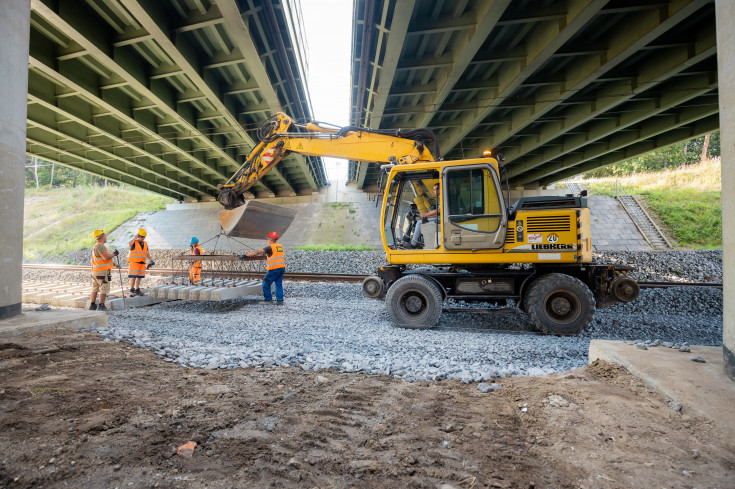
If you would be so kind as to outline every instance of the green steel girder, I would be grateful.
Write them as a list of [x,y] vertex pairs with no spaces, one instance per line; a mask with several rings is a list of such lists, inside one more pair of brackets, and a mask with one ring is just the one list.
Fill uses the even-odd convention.
[[[554,123],[544,129],[534,129],[543,134],[537,142],[520,146],[523,148],[505,152],[509,161],[521,154],[527,154],[566,131],[571,130],[645,91],[656,87],[661,81],[678,74],[700,61],[714,55],[716,51],[716,37],[713,31],[709,30],[698,34],[699,39],[690,44],[662,49],[656,59],[648,63],[630,80],[622,83],[614,83],[594,92],[595,101],[570,109],[570,116],[565,116],[563,127],[555,130]],[[544,98],[526,111],[515,111],[509,124],[494,132],[483,145],[498,147],[569,98],[581,90],[592,81],[619,64],[623,56],[627,56],[641,48],[641,42],[631,42],[628,36],[620,36],[617,43],[606,55],[593,57],[586,63],[578,63],[563,77],[568,81],[553,89],[546,88]],[[671,26],[665,22],[677,22],[683,16],[691,13],[689,9],[682,9],[677,16],[660,21],[667,28]],[[653,19],[645,19],[649,27]]]
[[653,139],[642,141],[626,147],[617,153],[610,153],[576,167],[570,168],[544,180],[539,181],[540,185],[545,186],[555,182],[570,178],[579,174],[635,157],[657,149],[672,145],[685,140],[713,132],[719,130],[719,114],[713,114],[688,126],[665,132]]
[[509,178],[516,187],[532,182],[548,178],[553,174],[564,170],[568,167],[577,166],[583,163],[603,157],[605,154],[616,153],[631,145],[657,137],[669,130],[688,125],[717,114],[719,109],[718,101],[716,96],[712,96],[708,99],[698,100],[696,106],[684,108],[677,112],[648,119],[633,127],[633,131],[615,132],[604,140],[587,146],[582,151],[575,154],[571,154],[557,163],[552,162],[531,173],[518,178]]
[[[90,160],[49,145],[43,142],[27,138],[27,143],[29,147],[27,153],[31,155],[36,156],[44,160],[60,164],[100,176],[109,180],[124,184],[128,184],[177,199],[180,199],[180,194],[171,190],[170,188],[151,183],[143,179],[138,178],[127,173],[118,171],[114,169],[106,167],[97,161]],[[37,148],[41,148],[45,151],[37,151]]]
[[[608,161],[603,155],[624,155],[627,146],[645,147],[647,137],[663,142],[666,131],[652,135],[649,128],[666,120],[673,135],[686,134],[687,104],[717,91],[715,27],[713,0],[521,0],[510,2],[478,2],[415,0],[406,3],[384,0],[355,0],[355,26],[364,25],[353,40],[353,56],[361,61],[353,66],[352,102],[369,117],[371,127],[378,129],[429,127],[438,135],[443,155],[452,158],[474,157],[489,147],[505,154],[509,176],[518,185],[538,183],[565,173],[565,163],[574,169],[589,167],[581,155],[594,155],[592,165]],[[350,178],[362,188],[373,183],[375,166],[350,163]],[[386,31],[385,56],[379,56],[378,30]],[[374,70],[379,72],[379,83],[371,84]],[[372,71],[361,66],[368,62],[374,65]],[[373,101],[362,108],[361,98]],[[711,107],[701,116],[709,117]]]
[[[258,7],[242,13],[243,4],[233,0],[160,0],[31,0],[32,27],[29,66],[29,130],[34,136],[28,142],[29,153],[45,151],[57,158],[53,161],[178,198],[182,196],[198,198],[218,195],[216,185],[226,181],[255,143],[240,123],[240,114],[265,109],[264,117],[294,104],[288,93],[275,93],[282,73],[267,73],[262,57],[287,56],[262,39],[255,41],[245,22],[262,14]],[[262,195],[291,195],[308,187],[318,190],[311,168],[323,175],[321,158],[307,164],[304,157],[290,156],[264,180],[252,189]],[[276,0],[278,15],[285,15],[286,8]],[[257,19],[267,29],[271,20]],[[295,20],[274,18],[288,24]],[[308,101],[298,101],[308,107]]]
[[[223,156],[222,150],[216,147],[212,141],[198,130],[192,112],[174,108],[174,97],[165,85],[150,80],[146,81],[145,69],[136,58],[120,48],[112,48],[104,43],[104,32],[91,33],[93,24],[76,17],[79,13],[70,0],[60,0],[58,8],[61,11],[68,10],[69,19],[75,19],[75,27],[67,23],[64,18],[38,0],[33,0],[32,7],[34,11],[44,15],[68,36],[83,47],[93,56],[121,78],[127,80],[127,84],[153,102],[156,108],[165,111],[167,115],[195,135],[197,141],[206,143],[206,151]],[[64,69],[64,65],[58,61],[58,73],[53,62],[40,63],[41,54],[36,58],[31,54],[31,65],[53,78],[58,77],[61,84],[66,86],[75,85],[72,89],[85,95],[96,104],[118,105],[112,112],[117,112],[116,117],[134,118],[132,124],[145,126],[152,138],[159,139],[155,125],[155,117],[150,117],[140,112],[132,113],[132,108],[122,106],[126,101],[118,92],[111,90],[102,91],[94,79],[82,80],[80,69]],[[227,180],[225,174],[192,156],[186,156],[195,163],[212,171],[220,178]],[[232,165],[236,169],[238,165],[232,159]],[[71,82],[72,76],[77,83]]]
[[564,137],[560,144],[549,147],[541,153],[526,157],[517,164],[513,163],[512,156],[517,150],[506,153],[508,176],[513,178],[597,141],[661,113],[676,107],[709,92],[717,87],[717,73],[713,72],[684,78],[662,86],[657,97],[650,99],[631,102],[621,107],[623,113],[608,119],[601,119],[597,113],[594,119],[585,115],[571,114],[558,122],[558,129],[553,136],[547,136],[542,130],[533,145],[524,147],[519,152],[529,155],[543,144],[563,135],[562,129],[576,128],[587,122],[591,124],[585,131]]
[[478,3],[478,9],[475,27],[468,36],[456,45],[452,52],[452,63],[434,82],[440,88],[433,99],[428,104],[429,108],[418,118],[417,127],[428,127],[435,114],[444,102],[477,54],[491,32],[497,25],[501,16],[510,4],[510,0],[496,0]]
[[[206,189],[215,190],[216,186],[210,182],[190,173],[186,173],[176,160],[175,156],[157,156],[145,148],[145,143],[123,139],[122,134],[118,125],[106,123],[111,119],[107,117],[94,117],[91,112],[84,110],[86,104],[82,103],[77,100],[73,102],[66,102],[67,97],[59,99],[49,95],[48,91],[38,87],[33,70],[29,74],[29,107],[33,104],[40,106],[49,113],[57,114],[61,118],[75,122],[80,125],[86,127],[88,131],[94,131],[120,147],[130,150],[129,158],[148,158],[152,166],[160,165],[167,171],[175,172],[185,180],[178,181],[186,186],[197,185],[191,189],[203,195],[208,193]],[[186,183],[187,179],[190,183]]]
[[197,168],[221,180],[226,180],[227,176],[192,154],[197,149],[187,143],[188,147],[182,147],[186,141],[182,139],[161,138],[157,132],[155,121],[145,118],[138,113],[133,113],[125,98],[113,93],[102,92],[102,97],[94,96],[96,89],[87,85],[87,82],[79,77],[80,70],[68,70],[68,76],[56,71],[34,55],[32,44],[29,65],[31,69],[71,89],[93,105],[99,107],[100,111],[96,116],[110,115],[150,138],[147,142],[159,144],[192,164]]
[[498,105],[513,95],[523,82],[538,70],[569,40],[607,4],[607,0],[570,0],[567,4],[567,13],[563,22],[551,21],[539,23],[532,36],[533,42],[526,43],[526,58],[522,61],[511,62],[507,70],[502,71],[499,75],[497,92],[491,96],[495,103],[487,108],[468,111],[463,117],[463,128],[448,135],[444,151],[449,152],[480,123],[488,117]]
[[[28,104],[28,127],[40,129],[41,135],[36,130],[33,140],[42,141],[48,145],[62,149],[71,154],[78,154],[81,150],[83,157],[89,159],[89,152],[96,153],[100,155],[95,161],[106,161],[113,160],[121,162],[125,167],[137,168],[141,173],[140,175],[130,174],[158,185],[158,178],[165,180],[183,196],[207,195],[205,191],[200,188],[190,186],[169,176],[165,172],[157,171],[153,165],[145,165],[138,163],[134,157],[118,155],[115,146],[112,151],[107,150],[111,145],[102,144],[98,139],[93,144],[88,141],[101,133],[93,134],[83,126],[78,125],[82,130],[82,134],[76,136],[72,134],[71,121],[57,122],[58,126],[64,130],[54,130],[47,121],[42,122],[35,118],[44,118],[44,113],[34,114],[34,104]],[[128,146],[124,146],[120,149],[125,150]],[[61,147],[68,146],[70,142],[72,147]],[[36,156],[42,157],[38,152]],[[33,132],[29,130],[29,135]],[[147,159],[147,155],[142,158]]]
[[[213,105],[218,116],[234,129],[240,127],[236,114],[237,110],[233,104],[228,102],[221,94],[222,90],[218,85],[215,79],[207,74],[197,58],[196,51],[186,36],[177,34],[168,27],[167,23],[168,17],[163,9],[164,5],[160,1],[138,0],[120,0],[121,4],[133,15],[146,31],[153,35],[153,41],[159,45],[165,53],[173,62],[205,96],[207,101]],[[243,131],[233,132],[236,141],[244,142],[252,146],[256,143]],[[222,157],[230,160],[234,170],[238,169],[239,165],[230,154],[220,152]],[[232,51],[227,56],[241,53]]]

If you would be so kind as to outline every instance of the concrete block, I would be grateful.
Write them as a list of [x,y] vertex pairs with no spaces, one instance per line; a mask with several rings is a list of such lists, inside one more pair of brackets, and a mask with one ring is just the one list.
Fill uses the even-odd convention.
[[174,287],[177,287],[177,285],[163,285],[161,286],[151,287],[148,292],[149,296],[153,297],[168,298],[168,290]]
[[210,294],[209,301],[218,301],[242,297],[259,293],[262,289],[261,282],[257,281],[251,281],[251,282],[231,287],[223,287],[214,289]]
[[103,313],[91,311],[82,311],[53,310],[40,312],[33,311],[25,312],[18,316],[0,321],[0,337],[8,337],[55,328],[60,328],[72,330],[94,327],[99,328],[103,328],[107,327],[107,315]]
[[179,300],[198,300],[199,292],[207,288],[202,286],[196,285],[192,285],[187,289],[179,291]]
[[[186,285],[181,285],[177,286],[174,286],[168,289],[167,288],[167,292],[166,297],[169,299],[179,299],[179,291],[185,289],[190,286]],[[161,295],[159,295],[159,297],[164,297]]]

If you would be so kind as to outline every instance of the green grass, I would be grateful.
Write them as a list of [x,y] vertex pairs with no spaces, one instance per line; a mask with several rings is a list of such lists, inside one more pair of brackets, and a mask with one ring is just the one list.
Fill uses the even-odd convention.
[[346,244],[344,245],[331,243],[333,244],[325,244],[309,245],[301,246],[293,248],[293,249],[309,251],[373,251],[379,249],[368,245],[354,244]]
[[616,196],[615,186],[616,180],[624,186],[628,194],[642,196],[642,202],[652,216],[659,221],[668,237],[676,240],[675,246],[694,249],[714,249],[722,247],[721,167],[719,160],[713,159],[680,168],[669,169],[659,172],[631,174],[617,179],[612,177],[583,180],[580,184],[590,191],[590,195]]
[[109,234],[119,226],[139,213],[161,210],[172,200],[167,197],[128,187],[76,187],[78,188],[27,189],[25,193],[24,246],[24,257],[29,258],[53,255],[84,249],[90,249],[94,243],[92,232],[96,229],[102,229]]
[[642,194],[650,207],[657,215],[668,231],[676,240],[680,246],[690,248],[699,249],[703,248],[710,249],[722,247],[722,213],[721,192],[711,191],[701,192],[689,189],[652,190]]

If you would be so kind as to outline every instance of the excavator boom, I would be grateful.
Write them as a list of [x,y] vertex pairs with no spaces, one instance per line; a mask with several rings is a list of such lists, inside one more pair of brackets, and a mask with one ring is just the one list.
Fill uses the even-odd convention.
[[435,161],[434,157],[423,141],[432,138],[436,146],[436,139],[431,131],[424,129],[405,131],[377,131],[359,127],[326,128],[314,123],[298,125],[288,115],[278,113],[260,125],[258,132],[259,142],[248,155],[242,166],[225,185],[221,185],[218,200],[225,208],[219,214],[220,221],[227,236],[247,238],[260,238],[272,230],[281,234],[288,228],[296,213],[290,209],[259,202],[255,204],[245,200],[244,194],[260,180],[279,162],[291,153],[309,156],[323,156],[383,164],[409,164]]

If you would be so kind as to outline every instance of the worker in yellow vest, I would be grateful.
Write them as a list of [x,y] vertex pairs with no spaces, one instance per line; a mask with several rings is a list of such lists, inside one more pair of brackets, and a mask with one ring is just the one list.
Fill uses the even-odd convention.
[[[191,284],[199,283],[201,279],[202,261],[197,259],[196,261],[192,261],[189,270],[189,280]],[[199,256],[204,254],[204,251],[200,245],[197,237],[191,237],[190,243],[191,255]]]
[[244,255],[240,255],[240,259],[265,254],[267,257],[267,271],[262,284],[264,296],[264,300],[260,304],[272,304],[271,284],[275,283],[276,301],[276,305],[283,305],[284,301],[284,296],[282,282],[285,270],[285,255],[283,247],[277,241],[280,236],[274,231],[267,235],[268,245],[262,249],[252,251]]
[[[141,296],[146,295],[140,289],[140,283],[146,274],[146,270],[155,264],[150,255],[147,243],[145,240],[147,233],[142,227],[138,231],[134,239],[129,242],[129,251],[128,258],[129,266],[130,292],[131,296],[137,295]],[[150,261],[146,267],[146,260]]]
[[[119,255],[118,251],[114,249],[113,253],[109,253],[105,245],[107,239],[104,230],[95,230],[92,237],[96,238],[96,243],[93,248],[91,256],[91,267],[92,289],[89,310],[94,310],[107,311],[105,304],[106,298],[110,291],[111,275],[111,271],[114,267],[113,258]],[[99,304],[95,303],[99,292]]]

